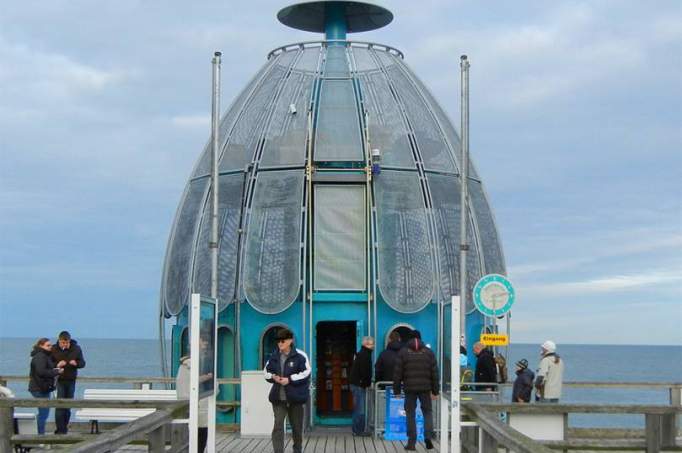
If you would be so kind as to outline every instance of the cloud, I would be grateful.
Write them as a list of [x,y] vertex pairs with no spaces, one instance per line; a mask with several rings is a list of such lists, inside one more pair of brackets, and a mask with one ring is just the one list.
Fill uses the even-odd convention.
[[682,282],[682,268],[673,270],[660,270],[647,273],[606,276],[598,278],[575,281],[533,285],[520,286],[518,291],[528,298],[537,297],[554,297],[595,294],[600,293],[612,293],[654,286],[666,286]]
[[100,91],[112,85],[120,83],[131,75],[130,71],[98,68],[76,60],[63,54],[37,50],[26,44],[12,43],[0,36],[0,58],[4,62],[0,68],[0,82],[7,94],[24,97],[29,96],[35,100],[59,100],[63,101],[83,94]]
[[[574,241],[568,247],[573,250],[590,250],[589,254],[581,256],[546,261],[515,265],[510,266],[508,270],[510,275],[514,278],[520,278],[533,277],[537,279],[540,274],[554,275],[558,272],[575,269],[609,258],[624,258],[634,255],[645,253],[650,254],[657,251],[678,250],[682,253],[682,233],[662,234],[660,230],[654,229],[649,230],[643,229],[635,229],[617,235],[610,231],[606,239],[597,233],[577,240],[583,244],[577,247]],[[547,240],[554,241],[555,237],[551,237]]]
[[[502,24],[493,20],[472,25],[464,24],[461,28],[433,33],[426,33],[418,37],[406,52],[414,66],[433,66],[435,61],[442,61],[444,55],[452,57],[445,62],[446,66],[454,65],[455,56],[461,53],[469,54],[472,64],[472,93],[488,107],[494,106],[505,111],[537,107],[560,99],[568,102],[581,90],[592,90],[606,81],[619,82],[624,79],[630,79],[646,71],[649,51],[663,41],[672,41],[677,31],[671,18],[661,18],[662,12],[649,11],[646,16],[654,16],[652,20],[644,20],[634,13],[624,18],[624,23],[637,26],[617,26],[607,18],[614,13],[612,9],[598,4],[585,4],[569,3],[533,15],[529,15],[522,20]],[[446,70],[430,77],[439,89],[453,84],[453,72]],[[673,17],[682,20],[678,11]]]
[[175,126],[182,128],[199,128],[208,131],[210,126],[211,116],[207,115],[196,114],[194,115],[185,115],[175,116],[170,119],[171,123]]

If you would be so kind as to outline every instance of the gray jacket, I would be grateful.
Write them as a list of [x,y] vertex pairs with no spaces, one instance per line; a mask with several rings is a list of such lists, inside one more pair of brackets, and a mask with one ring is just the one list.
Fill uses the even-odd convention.
[[[183,357],[181,361],[176,378],[176,390],[178,399],[185,399],[189,400],[190,388],[190,379],[191,359],[188,357]],[[199,414],[198,421],[199,427],[208,427],[208,398],[199,399]]]

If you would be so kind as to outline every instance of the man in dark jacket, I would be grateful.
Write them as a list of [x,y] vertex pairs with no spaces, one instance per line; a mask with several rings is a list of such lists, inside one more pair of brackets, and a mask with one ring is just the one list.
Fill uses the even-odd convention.
[[393,392],[398,398],[403,389],[405,394],[405,400],[404,407],[406,412],[408,443],[405,447],[406,450],[416,450],[417,431],[416,426],[416,403],[419,399],[424,419],[425,433],[425,444],[427,449],[433,449],[432,440],[434,436],[434,431],[431,400],[436,398],[439,392],[439,379],[436,358],[432,351],[428,348],[416,337],[408,341],[408,347],[401,350],[396,361],[393,382]]
[[284,453],[284,421],[287,417],[292,428],[293,448],[293,453],[301,453],[303,448],[302,439],[304,408],[309,396],[309,385],[311,369],[307,355],[301,350],[296,349],[293,344],[294,340],[293,333],[289,329],[283,328],[277,334],[278,348],[274,351],[265,365],[264,374],[266,381],[273,383],[269,396],[269,401],[273,404],[274,420],[272,439],[274,453]]
[[375,379],[377,382],[382,381],[392,381],[394,372],[395,363],[402,346],[400,334],[396,331],[392,331],[389,336],[389,342],[385,350],[380,353],[375,365]]
[[[476,342],[473,347],[474,354],[477,356],[477,361],[475,371],[474,382],[481,383],[497,383],[497,373],[495,360],[493,354],[480,342]],[[495,386],[475,386],[476,391],[495,391]]]
[[372,377],[372,360],[371,355],[375,345],[373,337],[363,337],[361,349],[357,353],[350,370],[349,379],[350,387],[353,397],[352,430],[353,435],[358,436],[368,435],[365,431],[365,413],[366,389],[371,385]]
[[[52,356],[57,368],[64,369],[63,373],[59,377],[57,383],[57,398],[73,398],[75,393],[75,386],[78,373],[78,369],[85,367],[85,362],[81,348],[71,337],[68,331],[62,331],[59,335],[57,344],[52,347]],[[56,429],[55,434],[67,434],[71,414],[71,410],[67,408],[55,409],[55,417]]]
[[516,363],[516,373],[517,377],[514,381],[512,395],[512,403],[529,403],[531,399],[532,388],[533,388],[534,373],[528,369],[528,362],[525,358]]

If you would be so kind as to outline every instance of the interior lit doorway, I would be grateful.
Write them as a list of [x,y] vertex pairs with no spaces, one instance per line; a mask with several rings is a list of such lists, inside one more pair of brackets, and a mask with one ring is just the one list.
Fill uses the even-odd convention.
[[315,405],[317,418],[323,424],[344,424],[349,421],[352,411],[352,397],[349,381],[350,370],[356,350],[358,339],[358,327],[356,321],[323,321],[316,324],[316,398]]

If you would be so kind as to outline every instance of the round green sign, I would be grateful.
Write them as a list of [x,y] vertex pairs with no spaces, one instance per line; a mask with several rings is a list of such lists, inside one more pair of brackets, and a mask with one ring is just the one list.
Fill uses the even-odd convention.
[[473,298],[475,306],[480,312],[486,316],[493,317],[501,316],[505,314],[509,311],[515,300],[515,292],[511,283],[505,276],[498,274],[489,274],[482,277],[476,284],[473,290]]

